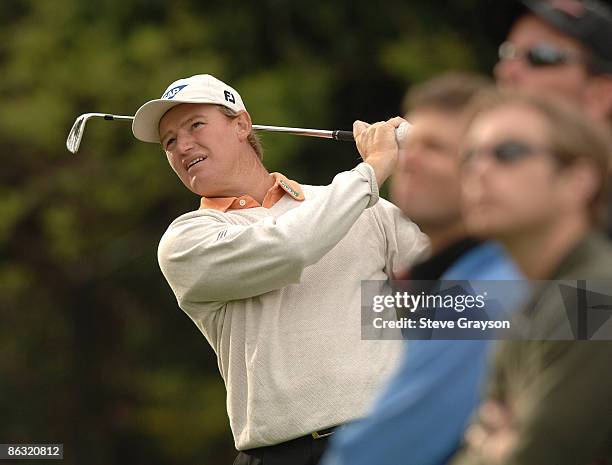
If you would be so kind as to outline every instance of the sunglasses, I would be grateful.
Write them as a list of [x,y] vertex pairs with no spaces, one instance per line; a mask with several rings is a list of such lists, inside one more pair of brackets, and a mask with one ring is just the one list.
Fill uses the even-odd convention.
[[499,46],[498,55],[500,60],[509,60],[521,58],[532,67],[549,67],[558,66],[570,63],[582,63],[585,61],[578,52],[570,50],[564,50],[547,43],[540,43],[526,49],[520,49],[514,44],[510,42],[504,42]]
[[536,147],[524,142],[515,140],[506,140],[488,148],[471,148],[465,151],[462,158],[462,165],[465,166],[471,163],[478,156],[487,155],[492,156],[497,163],[503,165],[510,165],[516,163],[521,160],[539,153],[550,153],[549,148],[540,147]]

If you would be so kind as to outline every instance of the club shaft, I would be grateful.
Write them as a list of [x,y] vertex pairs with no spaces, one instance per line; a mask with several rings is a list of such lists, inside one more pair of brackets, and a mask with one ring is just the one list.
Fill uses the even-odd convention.
[[326,138],[333,138],[333,131],[329,130],[309,129],[301,128],[287,127],[283,127],[263,125],[253,125],[253,129],[260,131],[278,132],[296,135],[308,136]]
[[[275,132],[284,133],[294,135],[343,140],[353,140],[352,135],[349,131],[323,130],[317,129],[298,128],[263,125],[253,125],[253,129],[258,131]],[[133,120],[135,117],[130,116],[105,114],[103,117],[106,120]]]
[[106,120],[122,120],[131,121],[135,118],[133,116],[115,115],[108,114],[104,114],[103,117]]

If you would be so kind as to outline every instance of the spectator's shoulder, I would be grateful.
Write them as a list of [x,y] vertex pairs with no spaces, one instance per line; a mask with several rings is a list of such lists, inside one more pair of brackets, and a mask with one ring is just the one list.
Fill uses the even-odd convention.
[[594,232],[589,234],[573,249],[560,266],[555,277],[557,279],[574,279],[607,280],[612,279],[612,243],[603,235],[597,232]]

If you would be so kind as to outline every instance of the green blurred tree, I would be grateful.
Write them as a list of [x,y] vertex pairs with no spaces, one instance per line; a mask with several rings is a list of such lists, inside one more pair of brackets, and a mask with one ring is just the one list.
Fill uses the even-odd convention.
[[[398,114],[401,97],[410,84],[451,68],[486,69],[489,47],[470,22],[476,1],[456,0],[445,4],[395,0],[376,5],[360,0],[283,2],[279,0],[217,2],[142,0],[56,1],[5,0],[0,16],[0,136],[5,151],[0,176],[0,344],[0,437],[3,442],[64,442],[66,464],[229,464],[234,455],[225,409],[225,393],[212,349],[178,307],[156,264],[156,244],[171,219],[198,206],[198,199],[179,185],[158,146],[136,142],[125,122],[90,121],[78,156],[72,157],[65,149],[64,140],[77,114],[93,111],[132,114],[146,100],[157,97],[172,80],[193,74],[211,73],[239,88],[255,123],[311,127],[350,128],[353,119],[376,120]],[[267,166],[306,183],[328,183],[336,172],[350,168],[359,160],[353,145],[279,135],[264,135]]]

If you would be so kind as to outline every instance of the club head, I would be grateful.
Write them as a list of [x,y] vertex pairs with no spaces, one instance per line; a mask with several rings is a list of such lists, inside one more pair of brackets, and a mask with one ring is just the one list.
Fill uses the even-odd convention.
[[118,115],[99,113],[86,113],[79,116],[75,121],[70,131],[66,141],[66,147],[71,153],[76,154],[79,148],[87,121],[92,118],[97,117],[113,121],[118,120],[129,121],[133,121],[133,116]]
[[88,120],[93,117],[99,116],[103,117],[103,114],[95,113],[87,113],[79,116],[75,121],[70,131],[66,141],[66,147],[71,153],[76,154],[79,148],[82,139],[85,126]]

